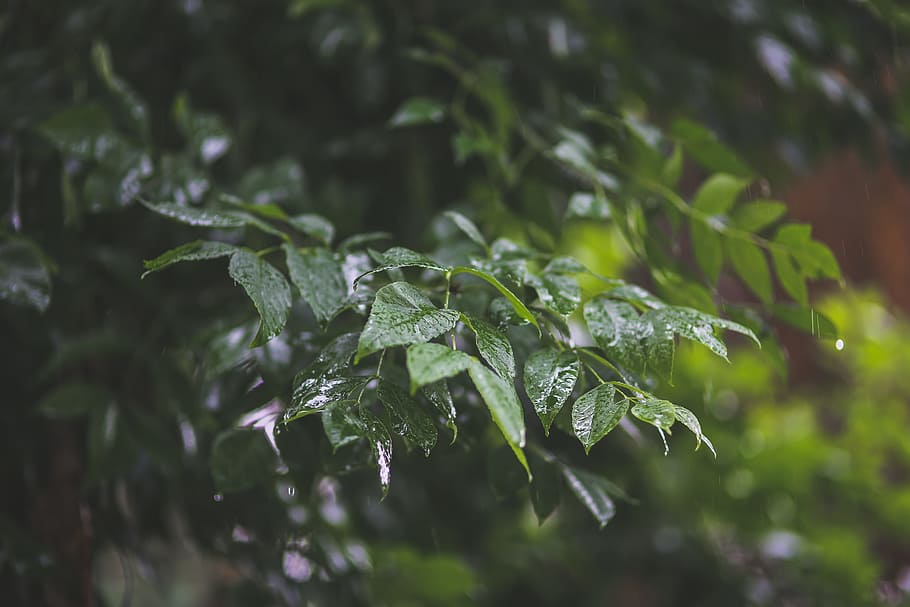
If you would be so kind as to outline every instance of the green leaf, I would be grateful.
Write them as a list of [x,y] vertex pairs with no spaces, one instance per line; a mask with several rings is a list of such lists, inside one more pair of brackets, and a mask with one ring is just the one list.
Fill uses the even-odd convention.
[[587,302],[584,307],[584,317],[589,330],[596,343],[609,357],[633,370],[639,371],[643,369],[645,361],[643,348],[641,344],[642,326],[639,322],[639,315],[633,306],[625,302],[618,302],[601,295]]
[[162,270],[178,262],[208,260],[232,255],[239,249],[235,246],[226,243],[211,241],[201,241],[197,240],[177,247],[166,252],[151,260],[144,261],[145,271],[140,278],[144,278],[149,274]]
[[681,119],[673,123],[671,130],[672,135],[695,160],[710,170],[719,171],[741,177],[748,177],[752,175],[752,170],[731,150],[721,143],[713,132],[698,124],[687,120]]
[[289,218],[286,221],[293,227],[304,234],[318,240],[327,246],[330,245],[334,235],[334,225],[322,216],[317,214],[300,214]]
[[437,410],[445,420],[447,426],[453,433],[452,443],[457,439],[456,411],[451,393],[445,380],[441,380],[424,386],[421,391],[427,399]]
[[360,280],[366,276],[380,272],[406,267],[416,267],[444,272],[448,272],[451,269],[442,265],[422,254],[402,247],[394,247],[389,249],[382,254],[382,263],[377,267],[356,277],[353,282],[355,290]]
[[431,418],[423,409],[420,403],[409,395],[406,390],[391,382],[384,380],[379,383],[378,398],[385,406],[389,414],[394,432],[400,436],[410,445],[416,445],[428,456],[437,441],[437,430]]
[[477,349],[483,359],[504,379],[513,380],[515,376],[515,363],[513,349],[506,335],[484,320],[465,315],[461,315],[463,320],[475,334]]
[[531,473],[523,451],[525,444],[525,428],[522,408],[518,396],[512,383],[502,378],[478,362],[474,362],[468,369],[469,374],[490,412],[493,420],[502,433],[518,460],[526,470],[530,481]]
[[716,458],[717,456],[714,446],[708,438],[704,435],[699,421],[693,412],[683,407],[676,405],[674,409],[676,420],[680,422],[688,428],[696,436],[697,442],[696,449],[697,451],[703,441],[706,444]]
[[581,290],[577,280],[573,277],[559,274],[545,274],[541,277],[529,273],[527,283],[535,289],[542,304],[548,309],[562,316],[569,316],[576,310],[581,301]]
[[572,274],[591,273],[588,268],[573,258],[565,256],[558,256],[551,259],[543,271],[544,274]]
[[338,400],[328,404],[322,412],[321,420],[325,434],[330,444],[335,451],[362,438],[359,420],[352,418],[352,412],[357,403],[353,400]]
[[664,308],[667,304],[657,297],[645,289],[639,286],[631,284],[623,284],[619,286],[611,289],[607,292],[607,296],[613,299],[617,299],[636,304],[644,308],[651,309]]
[[330,251],[324,248],[306,249],[298,249],[285,242],[283,248],[286,255],[286,262],[291,280],[312,310],[320,324],[324,327],[348,304],[348,291],[342,265]]
[[54,115],[38,126],[38,131],[51,142],[56,149],[67,156],[87,161],[97,160],[103,153],[101,149],[104,137],[114,134],[112,121],[108,113],[98,104],[72,105]]
[[562,466],[562,473],[571,491],[596,519],[602,529],[615,516],[615,505],[610,496],[613,486],[600,476],[578,469],[567,466]]
[[603,196],[584,192],[579,192],[571,195],[564,217],[566,220],[576,218],[581,219],[606,220],[611,217],[611,212],[609,203]]
[[547,435],[554,420],[574,390],[580,371],[580,363],[576,355],[570,352],[560,352],[554,349],[546,348],[534,352],[527,359],[524,367],[523,382],[525,390],[542,424]]
[[305,177],[303,169],[295,159],[288,157],[281,157],[266,165],[256,166],[246,172],[237,187],[237,191],[241,199],[249,201],[255,205],[298,203],[305,195]]
[[676,188],[682,174],[684,157],[681,144],[675,145],[672,153],[664,162],[661,173],[662,182],[669,187]]
[[745,240],[731,238],[726,240],[727,253],[734,270],[739,277],[759,298],[766,305],[771,303],[773,296],[771,276],[766,257],[762,249],[752,242]]
[[68,382],[55,388],[43,397],[37,405],[37,410],[42,416],[54,419],[66,419],[85,416],[103,409],[112,402],[113,398],[108,389],[103,386],[81,382]]
[[601,384],[577,399],[573,405],[572,412],[572,423],[575,434],[582,444],[587,455],[593,446],[616,426],[628,411],[629,406],[628,399],[617,393],[614,387],[610,384]]
[[274,475],[276,461],[274,453],[262,431],[252,428],[233,428],[219,434],[213,445],[209,463],[217,490],[221,492],[232,492],[247,489],[267,480]]
[[210,165],[223,156],[229,151],[232,143],[232,137],[219,116],[215,114],[195,111],[191,107],[187,95],[179,95],[175,101],[172,110],[172,114],[176,125],[179,131],[187,141],[192,150],[205,165]]
[[772,258],[779,281],[784,290],[798,303],[804,306],[808,306],[808,291],[806,283],[806,279],[803,275],[794,257],[789,253],[775,249],[771,251]]
[[458,374],[468,369],[475,360],[472,356],[444,345],[435,343],[423,343],[413,345],[407,349],[407,367],[410,375],[412,392],[418,388]]
[[533,453],[529,453],[529,461],[533,475],[533,479],[529,487],[529,492],[533,509],[541,526],[559,504],[561,497],[560,491],[561,475],[559,467],[553,462],[547,460]]
[[0,300],[4,300],[16,305],[29,306],[43,313],[50,306],[51,280],[49,271],[40,249],[28,239],[17,237],[8,237],[0,241]]
[[832,320],[820,312],[807,306],[796,306],[788,304],[773,304],[770,308],[775,317],[790,325],[822,339],[830,339],[837,338],[839,334],[837,327]]
[[759,200],[739,205],[734,211],[731,216],[732,225],[739,229],[755,233],[759,232],[776,222],[786,213],[787,207],[783,202],[765,200]]
[[718,232],[701,220],[693,218],[690,222],[690,236],[694,254],[696,261],[712,285],[716,283],[723,265],[723,255],[721,239]]
[[240,249],[232,255],[229,266],[229,275],[242,286],[256,308],[260,316],[259,330],[250,345],[251,348],[264,344],[279,334],[284,328],[291,305],[290,287],[282,274],[267,262],[248,249]]
[[631,409],[632,414],[639,419],[656,427],[660,434],[665,446],[665,455],[669,450],[664,433],[669,434],[671,428],[676,420],[676,406],[672,403],[668,401],[650,396],[648,397],[639,397]]
[[829,278],[840,281],[842,278],[838,263],[830,249],[822,243],[811,239],[811,226],[804,224],[789,224],[780,228],[773,241],[788,248],[799,267],[802,275],[807,278]]
[[359,412],[359,419],[364,437],[368,440],[373,456],[376,461],[383,498],[387,496],[391,479],[392,440],[389,431],[381,420],[368,410],[361,408]]
[[114,73],[109,49],[106,44],[97,41],[92,48],[92,57],[95,69],[104,84],[123,106],[138,134],[144,139],[148,138],[149,131],[148,124],[148,111],[143,101],[127,84]]
[[291,422],[308,415],[317,413],[323,410],[330,404],[339,400],[348,400],[361,391],[371,378],[360,376],[353,377],[337,376],[321,376],[313,377],[308,374],[302,377],[301,373],[295,378],[290,407],[283,413],[282,422]]
[[722,358],[727,359],[727,347],[715,334],[715,329],[721,329],[730,330],[747,336],[759,345],[759,340],[750,329],[738,323],[725,319],[719,318],[691,308],[672,306],[646,312],[642,317],[642,322],[650,323],[652,327],[664,325],[675,333],[690,340],[700,343]]
[[460,213],[453,211],[449,211],[443,214],[454,222],[457,227],[475,243],[482,247],[485,251],[489,252],[490,248],[477,226],[469,219]]
[[188,206],[166,202],[153,203],[141,200],[140,201],[145,207],[161,215],[185,224],[199,227],[232,228],[242,227],[247,224],[247,220],[241,213],[227,209],[216,209]]
[[446,105],[440,102],[432,99],[418,97],[406,100],[391,118],[388,123],[390,127],[402,127],[441,122],[445,118],[446,112]]
[[539,335],[541,331],[540,327],[535,317],[514,293],[507,288],[496,278],[487,272],[474,268],[463,266],[459,266],[451,269],[451,274],[454,275],[461,273],[466,273],[475,276],[484,280],[496,288],[510,303],[519,317],[527,321],[537,329]]
[[727,214],[733,206],[737,198],[749,184],[749,179],[741,179],[727,174],[719,173],[711,176],[703,183],[695,195],[692,204],[693,208],[707,215],[720,215]]
[[447,309],[439,309],[418,289],[406,282],[395,282],[378,289],[368,320],[361,335],[355,362],[372,353],[388,347],[426,342],[449,330],[453,329],[460,316],[458,311]]

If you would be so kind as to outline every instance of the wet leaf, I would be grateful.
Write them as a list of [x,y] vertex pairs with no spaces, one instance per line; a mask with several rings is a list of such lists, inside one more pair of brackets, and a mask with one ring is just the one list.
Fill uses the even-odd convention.
[[334,451],[363,438],[358,419],[352,418],[357,412],[351,413],[358,404],[352,400],[336,400],[327,405],[320,416],[324,432]]
[[651,396],[646,397],[642,396],[637,398],[631,409],[632,414],[639,419],[656,427],[660,434],[665,446],[665,455],[669,449],[666,440],[665,433],[669,434],[671,428],[676,420],[676,406],[671,402]]
[[472,356],[444,345],[435,343],[414,344],[407,350],[407,366],[411,380],[412,393],[417,388],[451,377],[468,369],[476,360]]
[[444,272],[449,271],[449,268],[438,263],[426,256],[422,254],[403,247],[394,247],[385,251],[382,255],[382,263],[377,267],[358,276],[354,281],[354,288],[356,288],[360,280],[365,277],[376,273],[386,271],[407,267],[416,267]]
[[13,304],[29,306],[41,312],[45,311],[50,304],[51,290],[51,280],[49,270],[39,248],[28,239],[17,237],[0,238],[0,288],[0,300],[4,300]]
[[420,291],[409,283],[396,282],[385,286],[378,290],[369,317],[361,335],[356,360],[382,349],[395,346],[426,342],[453,328],[461,315],[454,310],[436,308],[430,300]]
[[562,470],[563,476],[572,492],[594,517],[601,528],[605,527],[615,514],[615,505],[610,496],[612,485],[599,476],[585,471],[567,466],[563,466]]
[[522,408],[513,384],[503,379],[477,361],[469,369],[469,374],[490,412],[493,420],[502,433],[518,460],[525,469],[530,480],[531,474],[523,450],[525,443],[525,428]]
[[424,386],[421,391],[426,398],[436,409],[442,416],[446,423],[446,427],[453,432],[452,443],[457,438],[456,411],[451,393],[445,380],[441,380]]
[[537,293],[541,303],[548,309],[562,316],[569,316],[576,310],[581,301],[581,290],[577,280],[573,277],[554,273],[538,277],[532,274],[528,274],[528,284],[534,288]]
[[388,494],[391,478],[392,441],[389,430],[382,421],[367,409],[361,409],[358,414],[364,436],[368,441],[377,467],[383,498]]
[[512,306],[518,316],[533,325],[540,332],[540,327],[536,319],[530,311],[519,298],[496,278],[487,272],[471,267],[460,266],[451,269],[452,275],[462,273],[466,273],[475,276],[484,280],[496,288],[508,301]]
[[639,313],[628,303],[615,301],[601,295],[587,302],[584,307],[584,317],[590,332],[598,346],[611,358],[633,370],[639,371],[644,368],[645,358],[641,342],[642,326],[639,322]]
[[383,380],[379,383],[378,398],[385,406],[390,418],[393,431],[400,436],[410,445],[417,445],[428,457],[431,450],[436,444],[438,433],[432,419],[417,400],[411,397],[408,391],[389,381]]
[[572,422],[574,432],[588,454],[592,446],[617,426],[628,410],[629,406],[628,401],[622,394],[618,394],[612,384],[601,384],[577,399],[572,408]]
[[472,221],[460,213],[453,211],[449,211],[443,214],[454,222],[457,227],[475,243],[482,247],[485,251],[489,251],[490,247],[477,227]]
[[226,209],[217,209],[201,207],[194,207],[166,202],[153,203],[141,201],[145,207],[161,215],[185,224],[199,227],[230,228],[242,227],[247,224],[247,219],[237,211]]
[[355,398],[368,382],[370,378],[361,376],[350,377],[344,376],[333,376],[312,377],[308,374],[302,377],[298,375],[295,379],[290,406],[284,413],[281,419],[285,422],[290,422],[305,416],[322,411],[333,402]]
[[327,246],[330,245],[334,235],[334,225],[321,215],[315,214],[301,214],[288,218],[287,221],[290,225],[302,233],[315,239],[321,242]]
[[505,333],[496,328],[482,319],[462,315],[463,320],[475,334],[477,350],[482,358],[503,378],[507,380],[513,380],[515,376],[515,363],[513,349]]
[[267,262],[248,249],[240,249],[231,256],[229,267],[229,275],[244,288],[260,315],[260,325],[258,333],[254,338],[251,347],[260,346],[278,335],[284,328],[291,305],[290,287],[282,274]]
[[684,425],[695,435],[697,440],[696,449],[697,451],[703,441],[707,445],[716,459],[717,455],[714,446],[708,438],[704,435],[699,421],[693,412],[683,407],[676,405],[674,409],[676,420]]
[[164,269],[178,262],[208,260],[233,255],[238,249],[237,247],[226,243],[211,241],[201,241],[197,240],[180,246],[165,252],[154,259],[144,261],[144,267],[146,271],[142,274],[142,279],[150,274]]
[[321,326],[325,327],[348,303],[348,289],[340,261],[326,248],[298,249],[286,242],[283,246],[286,256],[286,262],[291,280],[312,310]]
[[575,354],[568,352],[560,352],[554,349],[546,348],[534,352],[527,359],[524,368],[523,383],[527,394],[542,424],[547,435],[554,420],[574,390],[580,371],[580,363]]

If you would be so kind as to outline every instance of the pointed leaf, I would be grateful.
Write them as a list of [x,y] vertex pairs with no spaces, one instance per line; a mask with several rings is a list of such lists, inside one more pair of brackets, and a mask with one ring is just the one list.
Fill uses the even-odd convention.
[[831,319],[813,308],[784,304],[775,304],[771,306],[771,310],[775,317],[790,325],[822,339],[830,339],[837,338],[839,334],[838,329]]
[[325,326],[348,304],[348,291],[341,262],[327,249],[322,248],[308,249],[298,249],[286,242],[283,247],[291,280],[298,289],[321,325]]
[[641,342],[642,326],[639,322],[639,315],[633,306],[624,302],[618,302],[602,296],[597,296],[584,305],[584,317],[589,330],[596,343],[608,356],[635,371],[643,370],[645,359]]
[[653,425],[660,430],[668,433],[676,420],[676,416],[675,405],[671,402],[653,397],[638,397],[631,409],[632,414],[639,419]]
[[436,409],[442,416],[446,423],[446,427],[453,432],[452,443],[457,439],[456,411],[451,393],[445,380],[441,380],[424,386],[421,391],[426,398]]
[[704,182],[694,196],[692,207],[707,215],[718,215],[727,214],[733,206],[737,198],[749,183],[749,179],[742,179],[727,174],[719,173],[711,176]]
[[760,232],[780,219],[786,213],[787,205],[781,202],[768,200],[759,200],[739,205],[731,215],[732,224],[739,229],[755,233]]
[[578,469],[565,466],[562,469],[563,475],[570,489],[580,501],[596,519],[602,529],[615,516],[615,505],[609,494],[611,490],[610,485],[606,484],[600,476]]
[[407,366],[411,379],[412,393],[416,388],[434,383],[467,370],[476,359],[463,352],[438,343],[423,343],[412,345],[407,352]]
[[148,138],[148,111],[143,101],[128,84],[114,73],[109,48],[104,43],[96,42],[92,48],[92,57],[95,69],[104,84],[123,106],[127,113],[137,133],[143,138]]
[[766,257],[762,249],[750,241],[730,238],[726,242],[727,250],[730,261],[737,275],[759,298],[765,304],[771,303],[773,297],[771,276]]
[[577,280],[573,277],[553,273],[538,277],[532,274],[528,276],[528,284],[534,288],[537,293],[541,303],[548,309],[562,316],[568,316],[576,310],[581,301],[581,291]]
[[287,221],[290,225],[302,233],[315,239],[326,245],[330,245],[333,238],[335,229],[332,223],[320,215],[316,214],[301,214],[288,218]]
[[428,457],[432,448],[436,445],[438,433],[432,419],[417,400],[411,397],[408,391],[389,381],[383,380],[379,383],[378,398],[385,406],[391,421],[393,431],[400,436],[410,445],[417,445]]
[[469,219],[460,213],[453,211],[449,211],[443,214],[453,221],[460,230],[471,240],[483,248],[485,250],[489,252],[490,248],[477,226]]
[[525,444],[525,428],[522,408],[513,384],[503,379],[480,363],[474,363],[469,369],[469,374],[490,412],[493,420],[502,433],[518,460],[525,469],[530,480],[530,471],[524,454],[522,450]]
[[233,492],[249,488],[267,480],[273,476],[276,463],[275,455],[262,431],[252,428],[233,428],[221,433],[214,442],[209,463],[217,490],[221,492]]
[[543,425],[545,432],[548,436],[551,425],[573,391],[580,373],[580,363],[576,355],[570,352],[562,352],[548,348],[536,351],[527,358],[524,368],[523,383],[528,397]]
[[772,258],[779,281],[784,290],[798,303],[804,306],[808,306],[808,290],[806,284],[806,279],[801,272],[793,256],[788,252],[776,250],[771,250]]
[[248,249],[239,249],[231,258],[229,266],[229,275],[244,288],[260,315],[260,325],[259,330],[250,347],[262,345],[279,334],[284,328],[291,305],[290,288],[283,275],[267,262]]
[[462,315],[463,320],[475,334],[477,349],[483,359],[504,379],[511,380],[515,378],[515,363],[513,349],[506,335],[484,320]]
[[552,258],[544,269],[543,274],[572,274],[589,273],[588,268],[573,258],[565,256],[558,256]]
[[295,385],[291,400],[291,405],[284,413],[282,418],[283,422],[290,422],[305,416],[320,412],[333,402],[351,399],[362,390],[369,381],[369,377],[350,377],[339,376],[335,377],[322,377],[295,379]]
[[389,249],[382,254],[382,263],[377,267],[358,276],[354,281],[355,290],[360,280],[366,276],[380,272],[392,270],[405,267],[416,267],[434,270],[442,272],[448,272],[449,268],[438,263],[423,254],[401,247],[394,247]]
[[466,273],[481,278],[493,286],[507,299],[514,309],[518,316],[527,321],[537,329],[539,334],[541,330],[538,322],[534,316],[515,294],[507,288],[496,278],[487,272],[474,268],[463,266],[452,268],[451,273],[453,275],[461,273]]
[[140,278],[144,278],[149,274],[159,271],[178,262],[206,260],[229,256],[239,250],[236,246],[221,242],[207,241],[194,241],[180,246],[165,252],[154,259],[144,261],[145,271]]
[[674,410],[676,419],[688,428],[696,437],[697,441],[696,449],[697,451],[703,441],[709,448],[716,458],[717,456],[714,446],[708,438],[703,434],[700,423],[694,413],[683,407],[679,406],[675,406]]
[[360,409],[359,418],[363,434],[370,444],[373,457],[376,462],[383,498],[387,496],[390,484],[391,476],[392,441],[390,433],[383,421],[366,409]]
[[614,387],[610,384],[601,384],[577,399],[573,405],[572,412],[573,429],[577,438],[581,441],[586,453],[590,451],[591,447],[617,426],[628,410],[629,406],[628,400],[622,395],[617,393]]

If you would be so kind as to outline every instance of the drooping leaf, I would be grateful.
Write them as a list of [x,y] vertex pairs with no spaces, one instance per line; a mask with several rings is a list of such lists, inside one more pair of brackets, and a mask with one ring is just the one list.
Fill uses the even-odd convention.
[[711,176],[703,183],[694,196],[692,204],[693,208],[706,215],[726,215],[733,206],[737,198],[749,183],[749,180],[722,173],[718,173]]
[[285,422],[290,422],[305,416],[320,412],[333,402],[355,398],[368,382],[370,378],[359,376],[322,376],[312,377],[299,375],[295,378],[290,407],[284,413],[281,419]]
[[250,347],[260,346],[278,335],[284,328],[291,305],[290,287],[282,274],[270,264],[248,249],[240,249],[232,255],[229,266],[229,275],[244,288],[260,315],[260,325],[259,330]]
[[453,211],[449,211],[443,214],[454,222],[457,227],[475,243],[482,247],[485,251],[489,251],[490,247],[477,227],[472,221],[460,213]]
[[477,349],[483,359],[503,378],[507,380],[513,380],[515,376],[515,363],[513,349],[505,333],[501,331],[482,319],[462,315],[463,320],[471,329],[475,333]]
[[717,456],[715,449],[712,443],[704,434],[699,421],[693,412],[683,407],[677,405],[674,409],[676,420],[686,426],[696,437],[697,441],[696,450],[699,448],[702,442],[706,444],[716,458]]
[[447,428],[452,431],[453,435],[452,442],[456,441],[458,429],[456,423],[456,416],[457,414],[452,396],[447,383],[444,379],[431,384],[425,385],[421,391],[426,398],[436,409],[442,416],[445,421]]
[[336,400],[327,405],[320,416],[324,432],[334,451],[365,437],[361,436],[359,420],[351,417],[357,413],[353,410],[357,405],[356,401],[350,400]]
[[570,352],[560,352],[554,349],[546,348],[534,352],[527,359],[524,367],[523,384],[529,399],[533,405],[547,435],[553,422],[573,391],[580,372],[580,363],[576,355]]
[[811,238],[811,226],[804,224],[788,224],[780,228],[775,235],[774,242],[789,250],[801,269],[803,276],[810,278],[828,278],[836,280],[842,279],[838,262],[828,247],[822,243]]
[[636,371],[643,369],[645,360],[641,342],[642,332],[638,312],[628,303],[615,301],[603,296],[597,296],[584,305],[584,317],[589,330],[597,345],[610,357]]
[[533,475],[533,479],[529,487],[529,492],[533,509],[540,525],[549,517],[559,504],[561,499],[560,487],[561,483],[561,472],[557,464],[533,453],[529,453],[529,462]]
[[787,207],[785,203],[768,200],[758,200],[739,205],[734,211],[731,216],[732,225],[742,230],[755,233],[760,232],[777,221],[786,213]]
[[573,277],[555,273],[551,274],[545,274],[539,277],[532,274],[528,274],[528,284],[534,288],[537,293],[541,303],[550,310],[563,316],[568,316],[576,310],[581,301],[581,290],[577,280]]
[[412,393],[419,387],[434,383],[467,370],[476,359],[466,353],[438,343],[422,343],[409,346],[407,353],[407,366],[411,380]]
[[671,135],[684,147],[688,154],[705,167],[711,170],[724,172],[740,177],[748,177],[752,175],[752,171],[735,153],[720,142],[715,134],[701,125],[681,118],[672,124]]
[[299,249],[285,242],[283,246],[286,256],[286,262],[292,283],[296,286],[323,328],[348,304],[348,291],[341,262],[327,249],[322,248],[306,249]]
[[651,396],[643,396],[636,399],[635,403],[631,409],[632,414],[639,419],[656,427],[661,436],[665,446],[665,454],[668,453],[669,448],[666,442],[665,433],[669,434],[671,428],[676,420],[676,406],[671,402]]
[[509,302],[515,310],[518,316],[532,324],[540,332],[540,327],[538,322],[534,316],[515,294],[506,287],[496,278],[487,272],[474,268],[463,266],[452,268],[451,273],[453,275],[461,273],[466,273],[481,278],[496,288]]
[[449,309],[439,309],[417,288],[405,282],[396,282],[380,288],[377,293],[368,319],[360,338],[356,361],[383,348],[426,342],[451,329],[457,324],[460,315],[457,311]]
[[232,492],[250,488],[273,477],[276,463],[274,453],[262,431],[252,428],[233,428],[221,433],[214,442],[209,462],[216,488],[221,492]]
[[327,246],[330,245],[333,239],[335,230],[333,224],[319,214],[300,214],[288,218],[287,222],[293,227],[304,234],[318,240]]
[[605,483],[602,477],[585,471],[567,466],[562,466],[562,473],[571,491],[595,518],[601,528],[605,527],[615,514],[615,505],[610,496],[611,486]]
[[726,240],[727,252],[731,263],[737,275],[759,298],[765,304],[771,303],[773,296],[771,276],[766,257],[762,249],[751,241],[733,238]]
[[361,409],[358,414],[364,436],[369,442],[377,467],[383,498],[388,494],[391,478],[392,438],[383,421],[366,409]]
[[531,478],[530,470],[523,451],[525,444],[525,428],[522,408],[513,384],[499,376],[478,362],[474,362],[468,369],[469,374],[490,412],[493,420],[502,433],[518,460]]
[[382,253],[382,263],[377,267],[356,277],[354,281],[354,288],[356,288],[360,280],[366,276],[380,272],[392,270],[405,267],[416,267],[444,272],[448,272],[449,268],[438,263],[426,256],[422,254],[403,247],[393,247]]
[[723,252],[720,234],[704,222],[693,218],[690,222],[690,236],[694,255],[698,265],[712,284],[717,282],[723,263]]
[[39,248],[28,239],[17,237],[8,237],[0,241],[0,298],[13,304],[29,306],[41,312],[45,311],[50,304],[51,290],[51,280],[48,268]]
[[576,218],[582,219],[605,220],[611,218],[611,211],[608,201],[603,197],[599,195],[583,192],[578,192],[571,196],[564,216],[566,220]]
[[795,258],[789,253],[785,251],[780,251],[775,249],[771,251],[772,259],[779,281],[784,290],[798,303],[804,306],[808,306],[808,291],[805,278],[797,264]]
[[390,127],[402,127],[441,122],[445,118],[446,110],[446,106],[441,102],[431,99],[420,97],[417,97],[406,100],[390,119],[388,123]]
[[177,247],[166,252],[151,260],[144,261],[144,267],[146,271],[141,275],[143,279],[149,274],[162,270],[178,262],[206,260],[224,257],[232,255],[239,249],[235,246],[226,243],[211,241],[201,241],[197,240]]
[[576,436],[582,444],[587,454],[592,446],[618,425],[628,410],[629,406],[628,400],[622,394],[618,394],[613,385],[609,384],[601,384],[577,399],[572,408],[572,424]]
[[428,457],[432,448],[436,445],[437,437],[437,430],[431,418],[416,399],[412,398],[408,391],[389,381],[383,380],[379,383],[378,397],[385,406],[391,420],[393,431],[400,436],[410,445],[417,445]]
[[676,306],[667,307],[649,311],[642,316],[642,322],[647,322],[653,327],[663,325],[673,332],[687,339],[700,343],[722,358],[727,359],[727,349],[725,343],[715,335],[715,329],[723,329],[733,331],[747,336],[760,346],[759,340],[750,329],[736,322],[713,316],[691,308]]

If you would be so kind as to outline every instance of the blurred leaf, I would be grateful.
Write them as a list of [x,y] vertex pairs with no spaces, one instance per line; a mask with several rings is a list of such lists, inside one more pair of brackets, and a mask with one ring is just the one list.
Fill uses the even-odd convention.
[[415,97],[404,102],[388,122],[390,127],[402,127],[441,122],[445,118],[446,112],[446,108],[445,104],[435,100],[419,97]]
[[614,387],[610,384],[601,384],[577,399],[573,405],[572,412],[573,431],[584,447],[586,454],[590,452],[590,448],[620,423],[629,407],[628,399],[617,393]]
[[599,195],[583,192],[574,193],[570,198],[564,218],[568,220],[573,218],[599,220],[606,220],[611,218],[611,212],[609,204],[606,199]]
[[615,505],[610,497],[611,485],[607,483],[600,476],[578,469],[567,466],[562,466],[562,473],[569,487],[573,493],[595,518],[601,528],[605,527],[615,514]]
[[314,214],[301,214],[288,218],[288,223],[293,227],[303,233],[329,246],[334,236],[334,226],[325,218],[320,215]]
[[727,254],[736,273],[759,298],[766,305],[771,303],[773,296],[771,276],[767,260],[764,253],[760,247],[750,241],[729,237],[726,241]]
[[789,304],[773,304],[770,308],[774,316],[786,323],[821,339],[833,339],[839,336],[838,328],[829,317],[814,308],[806,306],[797,306]]
[[719,215],[728,213],[741,193],[749,185],[749,180],[737,178],[731,175],[719,173],[708,178],[700,187],[694,197],[692,207],[707,215]]
[[95,42],[92,48],[92,58],[96,71],[101,79],[110,91],[124,107],[127,112],[134,127],[141,138],[147,141],[149,137],[148,112],[144,102],[127,83],[114,74],[109,48],[105,43]]
[[232,428],[219,434],[213,445],[209,463],[214,480],[216,489],[221,492],[234,492],[249,488],[266,481],[274,475],[276,462],[274,453],[261,430],[251,428]]
[[303,169],[297,161],[288,157],[282,157],[268,165],[258,166],[248,170],[241,180],[237,190],[239,197],[256,205],[263,205],[273,203],[278,204],[291,208],[300,204],[305,196],[305,179]]
[[65,419],[86,416],[97,410],[106,408],[111,402],[113,397],[106,387],[82,382],[68,382],[53,389],[40,400],[37,406],[38,412],[43,416],[54,419]]
[[576,355],[570,352],[560,352],[554,349],[547,348],[534,351],[527,359],[524,367],[523,382],[527,395],[543,425],[545,434],[549,435],[551,425],[573,391],[580,372],[580,364]]
[[282,274],[267,262],[253,252],[247,249],[240,249],[231,256],[229,267],[229,275],[242,286],[256,308],[260,316],[260,325],[259,330],[250,347],[260,346],[277,336],[284,328],[291,305],[290,287]]
[[247,222],[245,217],[238,212],[227,209],[214,209],[199,207],[193,207],[166,202],[154,203],[141,201],[145,207],[161,215],[191,226],[223,228],[233,228],[245,226]]
[[361,335],[355,362],[365,356],[384,348],[426,342],[455,327],[460,315],[457,311],[448,309],[439,309],[420,291],[409,283],[395,282],[378,289],[369,317]]
[[751,169],[732,151],[720,142],[714,133],[699,124],[687,120],[681,119],[674,122],[671,129],[671,134],[693,158],[709,170],[724,172],[739,177],[750,177],[752,173]]
[[0,299],[18,305],[29,306],[43,313],[50,305],[51,289],[51,282],[49,270],[39,248],[29,240],[21,237],[0,237]]
[[781,202],[766,200],[759,200],[738,205],[731,216],[732,224],[739,229],[755,233],[759,232],[773,224],[785,214],[787,209],[786,204]]
[[716,283],[723,265],[723,253],[720,234],[704,222],[693,218],[690,222],[690,236],[696,261],[712,285]]
[[804,306],[808,305],[808,290],[805,277],[803,276],[792,255],[786,252],[777,250],[771,250],[772,259],[779,281],[784,290],[798,303]]
[[232,137],[220,118],[215,114],[193,111],[187,95],[180,95],[175,99],[172,111],[174,121],[179,131],[186,139],[192,152],[206,165],[210,165],[227,153],[232,145]]
[[529,461],[533,475],[533,479],[530,485],[529,490],[532,506],[540,524],[546,520],[559,504],[561,499],[560,487],[561,483],[561,473],[557,464],[533,453],[529,453]]

